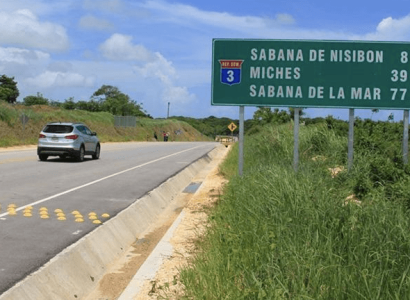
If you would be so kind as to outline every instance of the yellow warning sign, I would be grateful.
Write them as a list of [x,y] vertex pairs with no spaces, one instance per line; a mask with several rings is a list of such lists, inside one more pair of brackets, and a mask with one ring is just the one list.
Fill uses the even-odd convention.
[[237,127],[233,122],[229,124],[228,127],[232,133]]

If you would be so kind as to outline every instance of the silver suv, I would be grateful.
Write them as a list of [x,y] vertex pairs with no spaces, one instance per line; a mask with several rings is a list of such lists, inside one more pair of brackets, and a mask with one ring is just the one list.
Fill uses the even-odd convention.
[[96,133],[91,131],[87,126],[82,123],[63,123],[55,122],[53,123],[48,123],[42,130],[39,135],[37,153],[41,161],[45,161],[50,156],[58,156],[63,159],[69,156],[74,158],[78,161],[82,162],[85,155],[92,155],[92,159],[98,159],[100,156],[100,152],[101,148],[99,140]]

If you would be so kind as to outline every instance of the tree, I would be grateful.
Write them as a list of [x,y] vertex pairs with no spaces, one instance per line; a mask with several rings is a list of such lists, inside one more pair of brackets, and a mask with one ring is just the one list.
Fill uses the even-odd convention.
[[36,96],[30,95],[31,96],[27,96],[23,99],[23,103],[25,106],[38,105],[49,105],[49,100],[45,98],[44,98],[42,94],[38,92]]
[[124,115],[142,116],[146,117],[147,116],[142,110],[142,106],[132,99],[127,95],[123,93],[116,87],[109,85],[104,85],[96,91],[91,97],[91,101],[95,101],[99,103],[103,111],[107,111],[115,115],[119,115],[126,116]]
[[273,113],[270,107],[259,107],[257,111],[255,111],[253,116],[253,120],[257,121],[258,123],[262,125],[267,124],[272,122],[273,118]]
[[101,106],[97,101],[91,100],[89,101],[78,101],[76,104],[76,108],[82,110],[90,111],[93,112],[97,112],[101,111]]
[[64,100],[66,101],[62,104],[62,108],[69,110],[74,110],[76,107],[76,102],[75,104],[74,99],[73,97],[69,97],[71,98]]
[[[270,107],[259,107],[257,111],[256,110],[253,116],[253,121],[257,124],[262,125],[270,123],[277,124],[283,124],[288,122],[291,120],[291,116],[284,110],[280,110],[276,107],[272,113],[272,111]],[[291,115],[292,114],[292,110],[290,110]]]
[[110,85],[104,85],[96,91],[93,95],[92,98],[96,98],[101,102],[102,102],[109,98],[113,98],[117,97],[121,93],[118,88]]
[[17,87],[17,82],[14,81],[14,77],[7,77],[6,75],[2,75],[0,78],[0,99],[9,103],[14,103],[16,102],[19,95],[19,91]]

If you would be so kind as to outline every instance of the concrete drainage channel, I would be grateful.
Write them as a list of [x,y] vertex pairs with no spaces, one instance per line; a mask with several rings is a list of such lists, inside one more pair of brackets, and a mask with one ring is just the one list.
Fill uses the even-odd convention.
[[192,178],[200,172],[205,170],[207,165],[217,156],[224,146],[219,146],[174,176],[146,195],[139,199],[129,207],[63,251],[38,270],[17,284],[0,296],[0,300],[28,300],[51,299],[56,300],[79,299],[87,297],[89,293],[95,289],[99,281],[107,271],[107,266],[119,259],[135,240],[153,224],[157,221],[158,217],[191,182]]

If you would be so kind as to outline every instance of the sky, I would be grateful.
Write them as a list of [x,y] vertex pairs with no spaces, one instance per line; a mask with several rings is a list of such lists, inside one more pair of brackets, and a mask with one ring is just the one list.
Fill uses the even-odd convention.
[[[212,116],[239,119],[239,108],[235,106],[211,106],[212,38],[264,39],[300,39],[386,41],[410,41],[410,6],[408,0],[373,1],[351,0],[337,1],[319,0],[174,0],[0,0],[0,74],[15,78],[20,94],[18,101],[23,101],[24,97],[40,93],[50,100],[63,102],[72,97],[76,101],[86,101],[103,85],[112,85],[142,105],[145,111],[155,118],[167,117],[169,103],[169,115],[202,118]],[[343,119],[348,119],[348,109],[306,109],[306,117],[324,117],[331,115]],[[374,114],[369,110],[355,110],[356,117],[385,120],[393,112],[395,120],[402,119],[403,111],[381,111]],[[256,108],[245,107],[245,119],[251,118]]]

